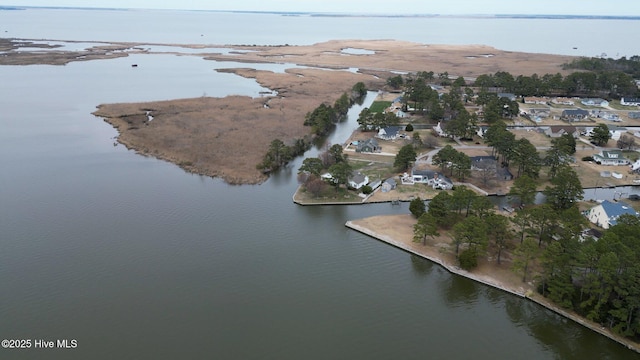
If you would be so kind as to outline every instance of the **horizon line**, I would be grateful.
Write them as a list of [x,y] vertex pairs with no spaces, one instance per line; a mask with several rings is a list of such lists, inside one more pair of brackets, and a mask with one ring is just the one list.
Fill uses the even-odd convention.
[[69,6],[0,5],[0,11],[5,10],[47,9],[101,10],[129,11],[133,10],[148,11],[179,11],[212,12],[239,13],[292,15],[320,16],[335,17],[404,17],[408,18],[431,17],[475,17],[480,18],[484,17],[521,18],[550,18],[565,19],[569,18],[578,19],[617,19],[640,20],[640,15],[596,15],[574,14],[527,14],[509,13],[477,14],[469,13],[465,14],[461,13],[420,13],[416,14],[406,13],[377,13],[355,12],[334,12],[300,11],[264,10],[231,10],[209,9],[167,9],[145,8],[103,7]]

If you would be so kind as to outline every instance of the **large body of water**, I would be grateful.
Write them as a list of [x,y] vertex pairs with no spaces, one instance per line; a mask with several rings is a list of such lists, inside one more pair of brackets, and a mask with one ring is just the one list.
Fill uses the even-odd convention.
[[[344,227],[345,221],[380,214],[408,213],[408,206],[375,205],[300,207],[291,203],[300,159],[259,186],[229,186],[219,180],[188,174],[172,164],[141,156],[113,144],[116,130],[91,114],[97,104],[233,94],[257,95],[263,89],[251,80],[212,71],[218,65],[190,56],[146,55],[144,68],[131,69],[131,59],[102,60],[57,66],[0,66],[0,335],[1,339],[78,339],[76,350],[0,350],[0,358],[154,359],[387,359],[440,358],[463,359],[636,359],[638,354],[525,300],[447,273],[444,269]],[[406,40],[400,19],[375,19],[386,26],[364,28],[361,22],[373,23],[371,19],[355,19],[349,32],[344,18],[279,17],[275,15],[124,11],[29,10],[0,12],[0,29],[6,36],[76,40],[194,42],[204,34],[211,43],[311,43],[334,35],[338,38],[398,38]],[[449,39],[430,33],[421,34],[424,42],[466,43],[458,29]],[[361,108],[353,108],[351,122],[341,125],[331,142],[341,142],[356,125],[353,120]],[[556,52],[557,43],[549,42],[530,51]],[[452,19],[447,30],[466,25],[465,21]],[[638,23],[620,21],[619,26],[640,28]],[[577,23],[568,23],[563,42]],[[519,38],[511,40],[511,50],[521,46]],[[309,30],[314,27],[328,30],[320,35]],[[217,32],[225,28],[220,21],[234,31]],[[472,38],[470,42],[496,44]]]

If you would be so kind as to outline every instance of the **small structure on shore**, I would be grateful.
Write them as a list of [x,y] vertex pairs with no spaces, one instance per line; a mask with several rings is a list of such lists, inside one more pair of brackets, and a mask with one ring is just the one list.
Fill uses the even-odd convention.
[[393,178],[389,178],[382,183],[381,190],[383,192],[388,192],[397,188],[397,183]]

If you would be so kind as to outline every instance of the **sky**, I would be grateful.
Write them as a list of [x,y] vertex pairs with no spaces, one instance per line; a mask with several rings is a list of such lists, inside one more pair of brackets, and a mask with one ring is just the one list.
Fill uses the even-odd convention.
[[640,1],[636,0],[488,0],[330,0],[204,0],[0,0],[0,6],[41,6],[130,8],[155,9],[266,11],[311,12],[334,13],[396,14],[530,14],[555,15],[575,15],[640,16]]

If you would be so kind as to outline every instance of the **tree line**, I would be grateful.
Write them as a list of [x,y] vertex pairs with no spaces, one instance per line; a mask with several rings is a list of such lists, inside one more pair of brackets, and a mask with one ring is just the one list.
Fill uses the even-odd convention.
[[494,90],[513,93],[518,96],[596,96],[611,98],[618,98],[628,96],[634,97],[638,95],[638,89],[632,76],[618,70],[605,70],[596,72],[591,71],[575,72],[563,77],[560,73],[552,74],[547,74],[540,76],[536,74],[529,76],[521,75],[515,76],[503,71],[492,74],[484,74],[477,77],[472,85],[482,90]]
[[635,78],[640,78],[640,56],[635,55],[630,58],[622,57],[618,59],[608,58],[583,57],[575,59],[570,62],[563,65],[563,69],[577,69],[597,72],[614,71],[620,71]]
[[335,124],[345,118],[350,107],[355,103],[363,100],[367,92],[366,86],[362,82],[358,82],[352,88],[350,94],[344,93],[337,99],[333,105],[321,104],[312,111],[305,115],[304,125],[312,128],[311,132],[313,136],[306,136],[302,138],[296,139],[289,145],[285,144],[281,139],[274,139],[271,143],[261,162],[255,167],[264,173],[268,173],[276,170],[285,165],[295,157],[304,154],[311,146],[315,137],[324,136],[328,134]]

